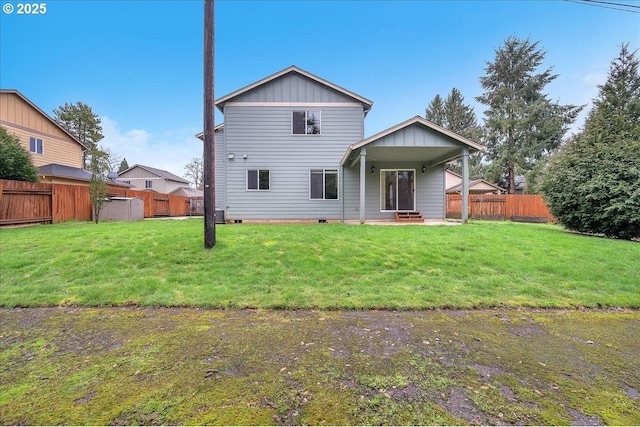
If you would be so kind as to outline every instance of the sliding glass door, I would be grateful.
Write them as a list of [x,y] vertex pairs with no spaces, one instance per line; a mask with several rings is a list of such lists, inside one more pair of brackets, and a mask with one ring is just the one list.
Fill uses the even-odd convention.
[[393,170],[383,169],[380,171],[381,193],[381,211],[411,211],[415,210],[415,170]]

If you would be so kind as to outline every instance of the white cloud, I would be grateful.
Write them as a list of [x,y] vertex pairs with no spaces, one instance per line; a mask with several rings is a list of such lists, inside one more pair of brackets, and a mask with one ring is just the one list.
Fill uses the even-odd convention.
[[101,118],[104,137],[100,144],[105,148],[110,148],[115,154],[126,159],[129,166],[140,164],[165,170],[179,176],[184,176],[184,167],[193,157],[202,157],[202,142],[194,136],[199,130],[187,128],[167,130],[158,134],[142,129],[136,129],[122,130],[118,122],[105,115]]

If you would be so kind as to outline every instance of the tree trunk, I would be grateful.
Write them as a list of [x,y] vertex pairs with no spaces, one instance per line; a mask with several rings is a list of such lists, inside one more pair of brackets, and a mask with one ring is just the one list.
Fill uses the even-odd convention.
[[508,194],[515,194],[515,179],[514,166],[512,160],[508,160],[507,163],[507,168],[508,190]]

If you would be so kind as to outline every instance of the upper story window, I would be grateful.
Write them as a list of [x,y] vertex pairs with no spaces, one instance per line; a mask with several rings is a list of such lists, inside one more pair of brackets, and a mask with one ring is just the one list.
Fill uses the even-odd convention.
[[270,170],[247,170],[247,190],[262,191],[268,191],[270,188]]
[[327,200],[338,200],[338,171],[331,169],[310,170],[310,199]]
[[292,111],[292,135],[304,135],[321,134],[321,115],[320,111],[304,110],[306,111]]
[[36,153],[39,154],[43,154],[43,140],[39,138],[34,137],[30,137],[30,152]]
[[145,188],[147,189],[151,189],[152,187],[153,182],[150,180],[145,180]]

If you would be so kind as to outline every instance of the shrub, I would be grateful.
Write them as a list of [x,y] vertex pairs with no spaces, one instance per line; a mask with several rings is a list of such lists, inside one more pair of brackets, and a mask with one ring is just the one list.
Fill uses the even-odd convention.
[[38,182],[38,172],[32,162],[29,152],[21,145],[18,137],[8,133],[4,127],[0,126],[0,179],[16,180],[21,181]]

